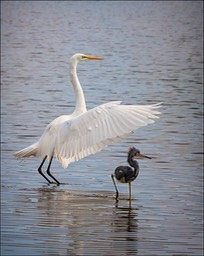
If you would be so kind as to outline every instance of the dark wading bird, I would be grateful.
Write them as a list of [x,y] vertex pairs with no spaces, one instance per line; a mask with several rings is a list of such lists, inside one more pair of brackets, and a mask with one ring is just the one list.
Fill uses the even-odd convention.
[[[135,180],[137,177],[139,173],[139,166],[137,160],[136,162],[136,158],[146,158],[150,159],[152,158],[141,154],[139,150],[134,147],[130,147],[128,153],[127,161],[131,167],[127,166],[120,166],[115,169],[115,173],[111,175],[116,192],[116,201],[118,198],[119,194],[114,177],[120,182],[123,183],[128,183],[129,187],[129,200],[131,200],[131,182]],[[134,168],[131,168],[132,167]]]
[[148,124],[154,123],[153,119],[158,118],[160,112],[156,110],[160,107],[161,103],[150,105],[121,105],[121,101],[114,101],[106,103],[87,111],[84,94],[78,78],[76,69],[78,63],[87,60],[101,60],[104,58],[83,54],[74,54],[70,60],[70,79],[72,83],[76,98],[76,104],[74,112],[70,115],[63,115],[58,117],[48,124],[39,140],[35,143],[15,153],[15,156],[20,159],[31,157],[41,157],[42,161],[38,169],[38,171],[46,180],[49,184],[53,182],[42,172],[42,168],[46,160],[49,161],[47,169],[47,173],[58,186],[60,183],[50,172],[51,164],[54,156],[60,162],[64,168],[67,168],[70,163],[77,161],[91,154],[94,154],[109,145],[129,135],[133,131]]

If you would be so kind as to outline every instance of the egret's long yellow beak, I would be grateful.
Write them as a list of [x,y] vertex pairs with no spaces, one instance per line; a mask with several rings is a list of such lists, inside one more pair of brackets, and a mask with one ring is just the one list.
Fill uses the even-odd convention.
[[95,60],[101,60],[105,59],[102,57],[89,55],[85,55],[84,57],[88,58],[86,59]]

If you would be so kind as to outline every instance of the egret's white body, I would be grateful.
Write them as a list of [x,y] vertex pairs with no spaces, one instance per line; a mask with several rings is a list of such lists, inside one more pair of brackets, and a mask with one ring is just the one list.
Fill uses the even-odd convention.
[[60,116],[52,121],[46,128],[38,141],[30,146],[15,153],[16,158],[25,158],[33,156],[38,157],[43,157],[47,156],[48,160],[54,157],[61,162],[64,168],[68,167],[69,163],[74,162],[96,152],[126,136],[137,129],[148,124],[154,123],[153,119],[157,118],[160,113],[157,109],[162,104],[146,105],[121,105],[121,101],[115,101],[104,104],[87,111],[86,106],[85,99],[82,88],[78,79],[76,69],[77,65],[80,61],[88,59],[99,60],[104,58],[81,54],[76,54],[71,57],[70,64],[70,79],[73,85],[76,97],[76,106],[74,112],[70,115],[66,115]]

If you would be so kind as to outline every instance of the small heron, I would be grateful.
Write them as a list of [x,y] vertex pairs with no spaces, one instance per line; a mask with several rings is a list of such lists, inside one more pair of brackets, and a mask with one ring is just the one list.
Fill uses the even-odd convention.
[[146,158],[150,159],[152,158],[141,154],[139,150],[134,147],[130,147],[128,153],[127,161],[131,167],[127,166],[119,166],[115,169],[115,173],[111,175],[116,192],[116,200],[118,199],[119,193],[119,192],[116,185],[115,179],[122,183],[128,183],[129,187],[129,200],[131,200],[131,182],[135,180],[137,177],[139,173],[139,165],[137,161],[136,162],[136,158]]

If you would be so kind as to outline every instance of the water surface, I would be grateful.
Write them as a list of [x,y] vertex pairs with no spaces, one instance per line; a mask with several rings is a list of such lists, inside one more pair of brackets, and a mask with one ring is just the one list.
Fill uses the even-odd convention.
[[[202,95],[202,1],[129,2],[11,1],[3,1],[2,6],[2,142],[1,184],[2,186],[1,255],[170,255],[202,255]],[[65,171],[57,161],[53,162],[52,171],[58,180],[64,183],[62,186],[48,185],[37,172],[41,159],[31,159],[20,162],[13,157],[14,152],[36,141],[47,124],[59,115],[71,113],[74,107],[75,99],[68,75],[68,60],[76,51],[105,57],[103,61],[81,63],[78,68],[79,76],[85,92],[88,108],[113,100],[121,100],[126,104],[147,104],[164,102],[161,118],[154,124],[142,128],[126,139],[96,154],[72,164]],[[110,175],[118,165],[125,164],[127,151],[130,146],[137,146],[144,154],[154,157],[153,159],[140,161],[140,173],[132,188],[133,200],[131,205],[128,200],[128,185],[119,184],[120,200],[116,203],[114,197],[114,189]]]

